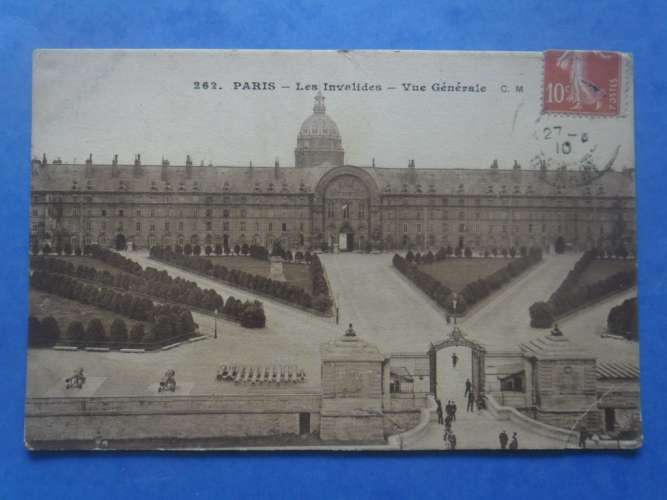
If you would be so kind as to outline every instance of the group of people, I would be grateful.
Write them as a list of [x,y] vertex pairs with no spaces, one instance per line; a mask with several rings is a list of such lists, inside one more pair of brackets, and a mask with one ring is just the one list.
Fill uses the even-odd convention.
[[509,449],[514,450],[518,449],[519,446],[518,441],[518,437],[516,432],[513,432],[511,442],[508,435],[506,431],[502,430],[498,437],[499,437],[500,447],[503,450]]

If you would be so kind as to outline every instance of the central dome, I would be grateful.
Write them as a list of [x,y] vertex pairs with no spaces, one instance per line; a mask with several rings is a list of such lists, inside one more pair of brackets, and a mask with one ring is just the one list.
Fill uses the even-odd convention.
[[336,123],[326,114],[325,99],[321,92],[317,92],[313,109],[313,114],[306,119],[301,126],[297,139],[297,146],[295,150],[295,166],[300,167],[305,167],[329,164],[336,166],[342,165],[344,152],[342,146],[342,140]]
[[336,124],[326,113],[326,109],[324,103],[325,98],[319,91],[315,98],[315,103],[313,107],[313,114],[305,120],[301,126],[298,138],[321,137],[326,137],[340,140],[340,134]]

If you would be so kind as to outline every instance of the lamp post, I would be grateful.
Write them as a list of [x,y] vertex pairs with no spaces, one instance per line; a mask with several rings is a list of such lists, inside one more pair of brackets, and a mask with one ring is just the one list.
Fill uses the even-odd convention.
[[457,304],[457,295],[455,295],[452,301],[453,310],[454,324],[455,325],[456,325],[457,319],[457,310],[456,312]]
[[214,311],[214,339],[216,339],[218,338],[217,331],[217,324],[218,314],[219,312],[217,308]]

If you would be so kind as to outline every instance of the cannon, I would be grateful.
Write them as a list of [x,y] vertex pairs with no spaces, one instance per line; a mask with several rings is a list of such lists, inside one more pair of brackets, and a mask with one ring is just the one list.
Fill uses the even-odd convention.
[[73,388],[82,389],[83,386],[86,380],[84,373],[83,368],[78,368],[74,370],[73,375],[65,380],[66,389],[70,389]]
[[175,372],[172,368],[166,371],[159,384],[158,392],[175,392],[176,386],[175,376]]

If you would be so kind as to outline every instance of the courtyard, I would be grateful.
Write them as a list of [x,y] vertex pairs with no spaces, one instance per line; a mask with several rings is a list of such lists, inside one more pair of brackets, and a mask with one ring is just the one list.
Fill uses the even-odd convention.
[[[148,386],[156,381],[168,367],[177,371],[177,380],[192,383],[191,394],[213,394],[254,390],[258,388],[213,382],[215,371],[220,364],[253,364],[258,365],[295,364],[306,369],[307,377],[305,384],[272,389],[277,390],[317,388],[319,384],[319,348],[322,343],[342,335],[348,323],[353,323],[356,331],[363,339],[376,344],[386,354],[401,352],[424,353],[431,343],[442,339],[449,330],[443,312],[391,266],[391,254],[325,254],[321,256],[339,311],[340,324],[336,325],[334,318],[319,317],[263,297],[267,320],[266,328],[259,330],[246,329],[235,323],[218,318],[218,339],[213,338],[215,327],[213,317],[194,313],[194,318],[206,340],[183,345],[173,350],[150,353],[109,353],[71,352],[37,349],[30,351],[28,395],[41,396],[61,378],[78,366],[107,378],[97,391],[99,395],[150,394]],[[528,308],[535,300],[548,298],[577,260],[578,254],[546,256],[544,261],[503,288],[460,321],[464,333],[489,349],[517,349],[519,344],[548,333],[529,326]],[[634,293],[631,289],[573,315],[560,323],[564,332],[576,343],[607,359],[617,357],[625,359],[637,355],[638,346],[634,343],[600,337],[609,309]],[[150,266],[168,271],[170,275],[196,281],[202,288],[212,288],[226,297],[231,294],[242,300],[257,298],[252,293],[149,259],[145,253],[127,251],[126,255],[145,267]],[[465,258],[451,261],[466,263]]]

